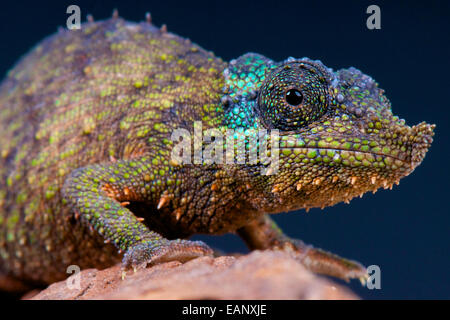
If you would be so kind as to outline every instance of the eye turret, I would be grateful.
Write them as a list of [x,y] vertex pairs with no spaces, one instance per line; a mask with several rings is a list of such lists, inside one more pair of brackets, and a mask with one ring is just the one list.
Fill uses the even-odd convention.
[[331,99],[329,89],[329,72],[322,66],[315,62],[308,60],[299,60],[294,62],[290,61],[275,69],[271,73],[264,82],[258,96],[258,107],[263,120],[267,126],[283,130],[294,130],[307,125],[312,122],[320,118],[327,110]]

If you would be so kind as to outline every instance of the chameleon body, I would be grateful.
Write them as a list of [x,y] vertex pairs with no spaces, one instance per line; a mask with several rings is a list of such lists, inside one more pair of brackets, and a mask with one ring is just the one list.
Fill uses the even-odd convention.
[[[267,214],[313,207],[326,207],[383,187],[388,187],[413,171],[422,161],[432,141],[434,126],[423,123],[410,127],[392,113],[389,101],[373,79],[354,68],[332,71],[320,62],[304,58],[276,62],[257,54],[246,54],[228,63],[189,41],[146,22],[134,23],[115,17],[108,20],[83,24],[81,30],[63,30],[42,41],[9,72],[0,87],[0,271],[5,289],[16,281],[42,286],[65,278],[68,265],[103,268],[122,260],[125,269],[168,260],[186,260],[213,253],[209,247],[198,241],[180,240],[197,233],[215,234],[237,232],[252,249],[276,249],[289,251],[311,270],[347,279],[365,276],[365,270],[359,263],[344,259],[285,236]],[[262,160],[240,163],[196,162],[189,156],[199,152],[208,153],[208,142],[195,142],[196,123],[204,133],[209,129],[222,133],[232,130],[239,133],[251,129],[268,131],[258,146],[274,131],[278,134],[278,144],[269,144],[264,154],[279,156],[275,172]],[[194,134],[194,141],[172,138],[176,129]],[[192,146],[179,154],[185,162],[174,156],[174,150],[183,140]],[[255,147],[247,136],[235,143],[248,151]],[[222,141],[214,137],[214,146],[221,146]],[[219,149],[214,149],[213,157],[220,155]]]

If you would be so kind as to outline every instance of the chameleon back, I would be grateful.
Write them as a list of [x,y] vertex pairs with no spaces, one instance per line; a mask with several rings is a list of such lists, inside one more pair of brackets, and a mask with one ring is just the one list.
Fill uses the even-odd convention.
[[[14,275],[25,279],[48,282],[63,278],[65,274],[64,266],[74,260],[80,265],[108,265],[117,260],[117,255],[111,245],[105,246],[102,240],[85,234],[91,234],[71,217],[61,198],[61,188],[66,176],[75,168],[116,159],[132,159],[143,154],[151,154],[155,163],[167,157],[170,134],[175,127],[190,127],[193,121],[200,120],[212,126],[218,121],[214,115],[219,103],[223,84],[221,73],[225,67],[225,63],[189,41],[146,23],[137,24],[114,18],[106,21],[85,24],[81,30],[61,31],[41,42],[10,71],[0,88],[0,270],[14,270]],[[91,257],[85,252],[97,252]],[[103,249],[104,255],[98,253]]]

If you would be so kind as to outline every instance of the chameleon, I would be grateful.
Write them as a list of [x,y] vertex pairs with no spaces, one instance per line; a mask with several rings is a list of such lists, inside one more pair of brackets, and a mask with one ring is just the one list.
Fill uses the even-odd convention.
[[[0,287],[7,291],[20,285],[44,286],[66,278],[68,266],[105,268],[121,261],[123,272],[171,260],[185,261],[215,254],[205,242],[189,240],[190,235],[237,233],[251,250],[281,250],[289,253],[310,271],[348,280],[366,277],[366,269],[358,262],[344,258],[285,235],[268,215],[277,213],[318,207],[324,208],[382,188],[391,188],[421,163],[431,145],[435,126],[423,122],[412,127],[392,113],[391,104],[375,80],[353,67],[335,71],[318,60],[290,57],[279,63],[259,54],[249,53],[227,62],[187,39],[167,31],[167,26],[155,27],[149,15],[143,22],[130,22],[116,15],[100,22],[89,19],[77,30],[62,29],[40,42],[8,72],[0,87]],[[225,140],[237,142],[221,154]],[[239,147],[245,155],[236,161]],[[258,156],[250,159],[250,151]]]

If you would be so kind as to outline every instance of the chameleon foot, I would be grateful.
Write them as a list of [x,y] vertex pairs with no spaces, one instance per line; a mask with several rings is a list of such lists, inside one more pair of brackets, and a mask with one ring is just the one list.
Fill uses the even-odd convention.
[[291,238],[285,235],[271,219],[266,214],[243,228],[239,229],[238,233],[244,240],[251,249],[257,249],[261,250],[268,249],[281,250],[289,253],[304,266],[312,272],[323,274],[343,279],[347,281],[350,279],[359,279],[363,285],[368,277],[366,268],[356,261],[349,260],[317,248],[305,244],[300,240]]
[[348,281],[351,279],[359,279],[363,286],[368,276],[366,268],[358,262],[346,259],[334,254],[305,244],[301,241],[296,239],[290,239],[279,244],[274,248],[292,253],[296,259],[302,263],[306,268],[314,272],[331,276]]
[[191,241],[178,239],[176,240],[167,240],[161,243],[162,242],[155,243],[155,241],[144,242],[131,247],[126,252],[122,261],[122,270],[133,268],[136,272],[136,269],[145,268],[149,264],[155,264],[170,261],[179,261],[184,262],[202,256],[212,256],[214,251],[201,241]]

